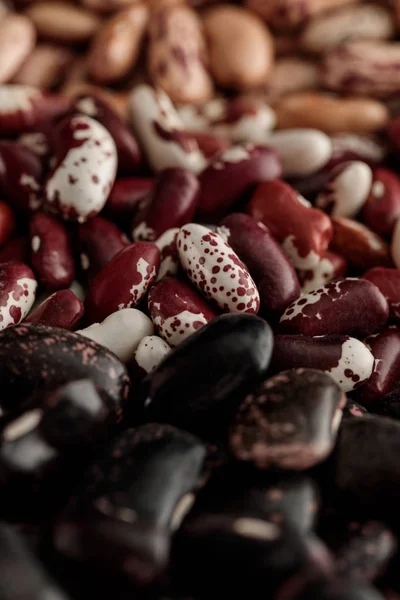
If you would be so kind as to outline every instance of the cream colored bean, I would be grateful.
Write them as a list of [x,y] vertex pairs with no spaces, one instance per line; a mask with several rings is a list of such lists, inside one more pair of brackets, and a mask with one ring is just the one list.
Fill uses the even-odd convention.
[[267,86],[267,99],[271,101],[276,101],[276,99],[289,93],[317,89],[319,86],[319,67],[317,63],[303,58],[298,58],[294,56],[289,56],[277,60]]
[[66,48],[59,46],[47,44],[38,44],[24,63],[12,81],[12,83],[39,87],[45,89],[49,89],[55,86],[62,78],[65,70],[73,59],[73,53]]
[[265,143],[277,150],[282,161],[284,175],[287,177],[301,177],[310,175],[316,172],[327,164],[332,155],[332,143],[329,137],[322,132],[314,129],[291,129],[283,131],[277,131],[266,137]]
[[81,0],[81,4],[86,8],[92,11],[106,14],[118,11],[140,2],[140,0]]
[[254,14],[242,7],[231,5],[221,5],[207,10],[204,19],[204,25],[209,44],[210,68],[217,83],[223,87],[244,90],[266,83],[271,72],[274,58],[273,41],[269,31],[265,24]]
[[85,9],[63,1],[48,1],[50,2],[37,3],[33,4],[26,9],[25,13],[35,25],[38,35],[42,38],[60,43],[70,43],[74,44],[84,42],[90,39],[98,29],[101,23],[101,19],[96,15]]
[[33,50],[36,39],[35,29],[29,19],[22,15],[11,13],[0,20],[0,83],[4,83],[10,81],[15,75]]

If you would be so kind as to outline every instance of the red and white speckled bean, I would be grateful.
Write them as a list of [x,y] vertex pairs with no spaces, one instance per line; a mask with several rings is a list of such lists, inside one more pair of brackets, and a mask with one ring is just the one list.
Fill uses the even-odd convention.
[[212,300],[225,312],[246,312],[255,314],[258,312],[260,303],[259,294],[255,284],[246,268],[232,249],[221,236],[198,224],[192,223],[182,227],[177,238],[177,244],[180,261],[187,275],[204,296]]
[[37,287],[37,283],[34,275],[32,271],[27,265],[20,263],[7,263],[0,266],[0,330],[18,324],[29,312],[34,302]]
[[311,269],[297,272],[301,285],[301,290],[304,295],[324,285],[337,278],[342,277],[346,274],[347,266],[347,262],[345,258],[338,253],[327,251],[315,267]]
[[400,270],[394,268],[376,267],[371,269],[370,269],[364,273],[363,277],[371,282],[378,287],[389,303],[390,313],[390,317],[395,320],[400,321]]
[[290,129],[274,132],[266,137],[264,141],[270,147],[275,149],[278,153],[281,159],[285,177],[299,177],[311,175],[321,169],[330,159],[332,155],[332,143],[329,137],[324,133],[318,130],[312,129]]
[[339,164],[332,171],[329,180],[322,191],[318,196],[315,204],[333,216],[352,217],[356,215],[365,203],[371,190],[372,180],[372,171],[368,164],[359,161],[350,161],[350,162]]
[[74,329],[83,315],[84,311],[84,307],[82,302],[73,291],[69,289],[65,289],[56,292],[50,296],[41,303],[36,306],[24,321],[24,323],[39,324],[55,327],[59,327],[70,330]]
[[159,237],[155,242],[161,253],[161,257],[160,266],[157,278],[158,281],[167,275],[174,276],[178,273],[179,267],[179,259],[176,241],[180,229],[177,227],[168,230]]
[[366,225],[376,233],[383,236],[390,236],[400,215],[400,179],[397,174],[385,168],[374,168],[373,181],[371,186],[370,193],[363,208],[362,217]]
[[392,266],[388,245],[384,239],[363,224],[355,220],[342,217],[332,217],[333,232],[333,236],[330,248],[343,255],[348,261],[350,265],[360,269],[366,270],[375,266],[383,266],[388,267]]
[[103,208],[114,182],[117,170],[117,150],[113,139],[109,133],[100,123],[88,116],[74,116],[67,118],[61,123],[57,132],[58,146],[56,150],[56,163],[46,182],[45,191],[47,207],[65,219],[75,220],[81,223],[98,213]]
[[135,352],[134,359],[138,367],[146,374],[152,372],[161,362],[171,350],[170,346],[162,339],[157,336],[146,336],[141,341]]
[[8,141],[0,141],[0,190],[3,195],[6,196],[10,204],[27,213],[33,212],[39,209],[42,203],[42,185],[43,167],[40,159],[29,149],[22,144]]

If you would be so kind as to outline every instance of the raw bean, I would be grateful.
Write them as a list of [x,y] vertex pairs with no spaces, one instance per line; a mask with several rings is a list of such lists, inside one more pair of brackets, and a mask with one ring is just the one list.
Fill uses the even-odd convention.
[[267,147],[248,144],[234,146],[216,157],[204,171],[199,175],[200,187],[200,193],[198,203],[198,211],[202,218],[207,219],[227,212],[243,195],[257,184],[267,180],[276,179],[282,175],[281,163],[275,150]]
[[[308,294],[302,296],[286,309],[280,320],[280,332],[314,336],[325,335],[346,334],[364,337],[381,329],[388,320],[389,308],[386,299],[376,286],[366,280],[354,278],[348,278],[329,283]],[[354,307],[358,307],[355,313]]]
[[74,44],[84,43],[90,39],[96,32],[100,26],[101,20],[95,15],[85,9],[63,1],[54,1],[50,0],[45,2],[36,2],[26,9],[25,14],[32,22],[36,28],[38,35],[42,38],[55,41],[59,43]]
[[275,108],[277,116],[277,124],[279,129],[307,128],[313,128],[331,134],[347,131],[357,133],[373,133],[383,130],[390,118],[389,112],[385,105],[377,100],[366,98],[335,98],[315,92],[298,92],[281,99]]
[[183,124],[170,99],[163,91],[154,89],[146,85],[140,85],[132,90],[130,97],[130,107],[132,123],[152,168],[157,171],[170,167],[181,167],[199,173],[205,167],[205,160],[195,140],[189,140],[182,136]]
[[363,209],[362,216],[365,224],[378,234],[385,236],[392,234],[397,220],[400,216],[400,179],[395,173],[387,169],[381,168],[374,169],[374,175],[371,190]]
[[159,266],[160,258],[160,252],[155,244],[148,242],[139,242],[128,246],[120,252],[110,261],[105,265],[92,282],[85,302],[86,318],[88,324],[99,322],[116,311],[126,308],[134,308],[142,299],[150,286],[155,280]]
[[35,29],[30,20],[23,15],[10,13],[0,20],[0,83],[5,83],[14,77],[30,54],[34,48],[36,39]]
[[40,160],[29,150],[21,144],[13,142],[0,141],[0,189],[2,194],[9,203],[24,212],[33,212],[41,207],[42,199],[42,186],[41,182],[43,174],[43,168]]
[[143,159],[141,151],[135,138],[130,128],[124,120],[114,111],[112,107],[100,98],[93,94],[91,95],[79,95],[75,100],[73,106],[76,111],[86,115],[96,120],[107,129],[114,141],[116,146],[118,158],[118,171],[131,174],[141,166]]
[[24,323],[39,324],[71,330],[73,330],[83,316],[84,310],[83,304],[73,291],[68,289],[58,291],[53,294],[29,313],[28,317],[24,319]]
[[132,240],[137,241],[154,241],[169,229],[182,226],[191,221],[196,209],[200,191],[199,180],[191,172],[181,168],[168,168],[159,174],[152,189],[144,200],[143,205],[139,210],[134,220],[132,234]]
[[88,338],[105,347],[117,355],[121,362],[127,363],[132,359],[137,348],[141,340],[146,336],[152,335],[153,331],[153,325],[151,321],[145,314],[138,310],[131,308],[126,308],[110,314],[102,323],[95,323],[84,329],[77,331],[80,335]]
[[312,208],[310,204],[297,194],[295,190],[281,181],[276,181],[265,182],[258,186],[247,207],[247,212],[257,221],[261,221],[268,229],[271,234],[280,244],[294,266],[300,269],[310,269],[317,265],[327,249],[332,236],[332,227],[329,217],[319,210]]
[[377,42],[371,41],[356,41],[344,45],[328,53],[324,61],[322,73],[322,84],[330,89],[348,94],[361,95],[377,97],[387,97],[398,92],[399,84],[398,72],[400,60],[400,43]]
[[41,212],[37,212],[31,217],[29,225],[29,232],[31,248],[31,264],[38,277],[40,284],[49,290],[56,290],[68,287],[75,278],[75,270],[73,257],[68,234],[63,224],[54,217]]
[[0,375],[2,383],[1,406],[5,413],[17,414],[32,397],[37,403],[44,394],[66,383],[80,379],[91,379],[96,386],[103,388],[113,402],[116,418],[120,419],[129,391],[130,382],[125,368],[115,355],[96,343],[78,334],[59,328],[33,324],[21,324],[0,333]]
[[231,143],[226,139],[224,137],[218,136],[210,132],[186,131],[182,133],[184,139],[188,140],[189,142],[193,140],[197,143],[206,160],[212,160],[215,156],[224,152],[231,147]]
[[337,11],[319,16],[306,25],[300,37],[300,47],[307,52],[321,53],[328,52],[343,44],[357,39],[382,40],[393,38],[395,31],[395,26],[392,14],[384,7],[376,4],[356,5],[340,7]]
[[355,217],[366,202],[371,190],[373,178],[372,170],[366,163],[359,161],[351,161],[341,163],[332,169],[331,173],[328,180],[323,189],[319,194],[316,200],[316,206],[323,209],[329,214],[335,217]]
[[267,28],[258,17],[243,7],[232,5],[222,5],[209,9],[205,14],[203,22],[206,36],[209,46],[210,69],[218,85],[239,90],[243,90],[262,85],[266,82],[272,69],[273,61],[273,40]]
[[87,8],[96,12],[105,13],[113,12],[124,8],[130,5],[135,3],[136,0],[81,0],[81,4]]
[[29,241],[26,236],[19,236],[7,242],[5,246],[0,249],[0,263],[6,263],[10,262],[15,263],[28,263],[29,255]]
[[333,235],[331,249],[342,254],[351,265],[358,269],[365,270],[377,266],[389,267],[393,265],[390,257],[389,248],[384,239],[364,225],[354,220],[341,217],[332,217]]
[[379,138],[372,136],[362,135],[351,133],[341,133],[331,136],[332,144],[332,160],[341,162],[351,160],[360,160],[372,166],[377,165],[385,160],[388,151],[388,147],[387,143]]
[[298,92],[316,89],[319,87],[319,70],[318,65],[311,61],[294,55],[290,55],[278,59],[275,64],[271,75],[266,86],[266,91],[267,99],[272,102],[289,93]]
[[33,132],[21,135],[17,140],[18,142],[26,147],[45,163],[46,165],[51,153],[49,136],[42,132]]
[[146,336],[142,339],[137,348],[134,355],[134,359],[129,365],[129,369],[134,371],[137,376],[141,379],[148,374],[154,371],[171,350],[170,346],[165,341],[159,337],[154,335],[155,336]]
[[174,278],[164,278],[151,288],[148,298],[148,307],[151,318],[158,333],[171,346],[176,346],[189,337],[196,331],[214,319],[216,315],[207,304],[189,285]]
[[137,3],[119,12],[105,23],[97,34],[94,40],[88,56],[88,71],[91,78],[101,84],[111,84],[117,82],[127,76],[134,67],[137,61],[148,21],[149,11],[145,4]]
[[200,19],[194,10],[183,4],[182,5],[161,7],[153,12],[150,19],[149,28],[148,69],[151,80],[155,86],[164,90],[170,97],[173,103],[198,103],[209,99],[213,92],[213,83],[207,69],[207,51]]
[[363,274],[363,278],[368,280],[378,287],[378,288],[388,301],[391,319],[398,321],[400,320],[400,270],[392,268],[376,267],[371,269],[370,269]]
[[149,178],[139,178],[135,178],[117,179],[112,188],[105,207],[105,213],[114,219],[122,218],[125,222],[125,215],[132,216],[139,207],[144,198],[149,194],[153,186],[153,180]]
[[[155,243],[159,249],[161,254],[160,265],[157,280],[161,280],[164,276],[173,276],[177,275],[179,268],[179,259],[178,250],[176,242],[179,231],[179,228],[173,228],[165,232]],[[1,257],[1,250],[0,255]]]
[[13,210],[5,203],[0,201],[0,246],[6,244],[13,233],[15,228],[15,219]]
[[265,310],[273,312],[282,311],[300,295],[299,283],[295,272],[290,262],[267,228],[247,215],[238,213],[229,215],[221,223],[217,231],[222,236],[238,255],[247,267],[255,282],[260,295],[260,301]]
[[246,394],[264,378],[268,368],[273,344],[273,338],[271,330],[266,322],[252,315],[238,314],[218,317],[192,335],[169,354],[151,374],[144,380],[139,391],[137,406],[145,406],[145,420],[169,423],[208,439],[220,439],[224,437],[237,408],[243,400]]
[[344,392],[349,392],[369,379],[374,369],[374,358],[368,347],[358,340],[349,336],[325,335],[314,337],[306,337],[302,335],[276,335],[271,367],[273,372],[279,372],[286,369],[305,368],[320,369],[332,377],[338,384]]
[[263,383],[257,391],[247,397],[238,411],[230,432],[230,448],[237,459],[253,463],[257,468],[266,469],[274,468],[296,470],[305,470],[323,461],[332,451],[346,400],[343,392],[330,376],[317,370],[301,368],[282,372]]
[[100,123],[87,116],[71,116],[62,121],[57,130],[57,142],[55,164],[47,180],[45,187],[46,202],[47,208],[65,219],[75,220],[81,223],[94,216],[103,208],[115,179],[117,167],[117,152],[115,144],[110,134]]
[[181,228],[177,238],[177,244],[180,261],[188,277],[204,296],[220,307],[224,312],[243,312],[256,314],[259,309],[260,300],[258,291],[255,284],[246,268],[229,245],[225,242],[221,236],[198,224],[192,223]]
[[298,275],[301,286],[301,293],[306,294],[326,284],[335,279],[344,277],[347,270],[347,262],[345,258],[338,254],[333,252],[327,251],[315,267],[308,270],[299,271]]
[[20,69],[13,77],[12,82],[16,84],[31,86],[35,86],[44,89],[50,89],[57,85],[61,80],[65,71],[69,66],[73,59],[73,55],[71,51],[61,46],[46,44],[38,44],[33,51],[27,58]]
[[80,254],[81,266],[83,270],[87,272],[89,281],[93,279],[109,261],[113,259],[119,252],[129,245],[128,239],[119,229],[115,224],[101,217],[97,216],[83,224],[80,225],[78,234],[79,238]]
[[0,330],[16,325],[28,314],[34,302],[37,288],[37,283],[34,274],[28,266],[18,262],[13,263],[6,263],[0,264],[0,284],[1,288],[0,303]]
[[297,177],[308,176],[316,172],[328,163],[332,154],[332,143],[328,136],[321,131],[310,129],[291,129],[289,130],[275,132],[267,136],[265,142],[270,147],[277,151],[282,162],[283,170],[284,177]]

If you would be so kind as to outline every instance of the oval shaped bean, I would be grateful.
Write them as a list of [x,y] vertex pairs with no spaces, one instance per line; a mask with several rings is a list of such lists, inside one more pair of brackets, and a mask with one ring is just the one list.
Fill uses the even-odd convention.
[[171,350],[170,346],[160,337],[154,335],[152,336],[146,336],[142,339],[137,348],[134,355],[134,359],[129,365],[129,369],[134,371],[136,376],[141,379],[148,374],[154,371]]
[[22,66],[13,78],[13,83],[21,85],[35,86],[45,90],[54,88],[60,83],[63,73],[70,65],[73,59],[73,55],[71,51],[66,48],[52,44],[39,43],[24,62]]
[[213,160],[218,155],[226,151],[231,147],[231,143],[225,138],[217,135],[211,132],[200,132],[188,130],[182,133],[183,139],[189,140],[189,144],[193,139],[198,144],[199,148],[206,160]]
[[256,284],[260,297],[261,303],[265,310],[275,312],[283,310],[300,295],[299,282],[293,267],[280,246],[272,236],[267,228],[263,226],[248,215],[238,213],[229,215],[221,223],[217,231],[227,242],[244,262]]
[[116,180],[112,188],[108,199],[104,209],[105,213],[112,219],[116,221],[122,220],[126,224],[125,216],[129,215],[131,218],[139,208],[143,200],[150,192],[153,186],[153,180],[149,178],[138,178],[125,178]]
[[291,333],[314,336],[322,335],[345,334],[363,337],[382,328],[388,320],[389,312],[389,307],[386,299],[376,286],[366,280],[354,278],[349,278],[330,283],[310,293],[303,296],[287,308],[281,318],[279,328],[281,333]]
[[[179,231],[179,228],[173,228],[168,230],[157,240],[155,242],[161,253],[160,264],[157,280],[161,280],[164,276],[176,276],[179,270],[179,259],[178,250],[176,242]],[[1,250],[0,255],[1,257]]]
[[335,279],[344,277],[347,270],[347,262],[345,258],[339,254],[330,251],[326,251],[319,262],[313,268],[308,270],[298,271],[298,275],[301,286],[301,290],[304,295],[326,284]]
[[73,5],[63,1],[53,0],[49,0],[44,3],[38,2],[34,3],[26,9],[25,13],[33,23],[40,37],[64,43],[73,43],[71,44],[83,43],[89,40],[98,29],[101,22],[100,18],[91,12],[81,7]]
[[42,203],[42,187],[43,167],[39,158],[30,150],[21,144],[16,142],[0,141],[0,190],[9,203],[24,212],[33,212],[39,209]]
[[5,203],[0,201],[0,246],[6,244],[13,233],[15,228],[15,218],[14,213],[10,206]]
[[54,327],[59,327],[64,329],[73,330],[83,316],[84,310],[84,305],[72,290],[68,289],[58,291],[54,293],[40,304],[34,308],[24,320],[24,324],[39,324]]
[[29,260],[29,239],[25,236],[18,236],[9,241],[4,247],[0,249],[0,263],[14,262],[19,262],[23,263],[28,264]]
[[400,270],[393,268],[375,267],[370,269],[363,274],[363,278],[369,280],[378,288],[388,301],[391,319],[400,320]]
[[[319,87],[319,74],[318,65],[311,60],[289,54],[289,56],[284,56],[276,60],[271,76],[268,81],[266,87],[267,100],[270,102],[275,102],[281,97],[289,93],[315,89]],[[277,42],[277,38],[275,38],[275,43]]]
[[385,240],[364,225],[352,219],[348,219],[343,217],[332,217],[333,233],[331,247],[334,251],[338,252],[344,256],[351,265],[359,269],[365,270],[377,266],[391,266],[392,262],[389,251],[389,247]]
[[370,193],[373,177],[372,170],[366,163],[359,161],[350,161],[341,163],[332,169],[328,180],[323,189],[319,194],[316,200],[316,206],[324,210],[329,214],[333,216],[346,217],[352,217],[356,216],[367,200]]
[[34,48],[36,40],[36,35],[35,28],[31,21],[24,15],[13,13],[8,13],[0,22],[0,83],[8,82],[19,70]]
[[259,311],[259,294],[255,284],[246,268],[229,245],[225,242],[221,236],[198,224],[192,223],[181,228],[177,237],[177,245],[180,261],[188,277],[201,293],[220,307],[225,312],[247,312],[255,314]]
[[0,297],[0,330],[16,325],[28,314],[34,302],[37,288],[37,283],[34,275],[32,271],[27,265],[17,262],[15,263],[5,263],[0,265],[0,286],[1,290]]
[[320,131],[312,129],[289,129],[282,131],[277,131],[270,134],[266,137],[265,142],[268,146],[276,150],[282,162],[283,171],[284,177],[295,177],[308,176],[316,172],[328,163],[332,155],[332,143],[328,136]]
[[370,193],[363,208],[362,216],[366,225],[376,233],[384,236],[392,234],[397,220],[400,216],[400,179],[394,172],[384,168],[375,168],[373,175],[373,180]]

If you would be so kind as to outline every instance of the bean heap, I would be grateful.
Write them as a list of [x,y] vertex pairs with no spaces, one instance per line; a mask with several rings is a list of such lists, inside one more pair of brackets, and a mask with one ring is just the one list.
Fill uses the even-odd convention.
[[400,2],[396,0],[245,0],[241,3],[170,0],[16,0],[13,7],[0,0],[0,600],[141,600],[267,599],[272,600],[399,600],[400,594],[400,107]]

